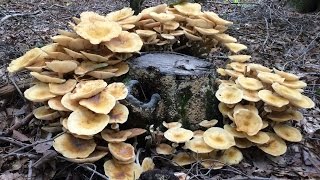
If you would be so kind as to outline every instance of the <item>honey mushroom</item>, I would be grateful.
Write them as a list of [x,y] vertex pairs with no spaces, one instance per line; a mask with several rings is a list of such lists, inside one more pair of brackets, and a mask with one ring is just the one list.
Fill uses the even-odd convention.
[[[98,149],[96,142],[97,136],[101,136],[108,144],[108,148],[113,159],[104,163],[105,174],[111,179],[129,179],[138,178],[142,171],[153,169],[155,165],[150,158],[145,158],[141,167],[134,163],[135,156],[134,147],[124,141],[147,132],[143,129],[135,128],[123,130],[121,125],[128,121],[129,109],[120,102],[125,99],[128,93],[125,84],[114,81],[113,77],[119,77],[129,72],[129,66],[126,62],[133,54],[148,46],[171,46],[185,37],[189,43],[196,45],[201,42],[208,43],[214,47],[219,45],[229,50],[227,67],[216,69],[222,79],[215,95],[220,102],[218,108],[226,120],[233,124],[225,124],[223,128],[213,127],[218,121],[202,121],[199,125],[207,131],[197,130],[193,132],[183,128],[180,122],[162,123],[167,129],[164,133],[164,137],[173,143],[173,147],[167,144],[163,143],[156,146],[156,153],[164,155],[173,154],[178,147],[178,143],[185,143],[184,149],[173,157],[172,161],[181,166],[188,165],[196,161],[193,154],[188,152],[199,153],[200,159],[212,159],[200,163],[206,168],[218,169],[223,167],[223,163],[231,165],[240,163],[243,158],[241,151],[235,147],[247,148],[255,145],[265,153],[275,156],[279,156],[285,153],[287,148],[285,141],[298,142],[302,140],[302,134],[298,129],[289,125],[290,121],[302,121],[303,115],[297,109],[302,108],[312,108],[316,105],[311,99],[303,94],[303,89],[308,85],[296,75],[275,68],[271,69],[260,64],[249,62],[252,57],[241,52],[249,48],[225,32],[233,22],[220,18],[217,13],[201,10],[201,5],[197,3],[182,3],[169,7],[163,4],[145,9],[136,16],[131,8],[125,8],[110,13],[105,16],[92,12],[84,12],[80,14],[80,18],[74,17],[74,22],[70,22],[71,31],[58,30],[58,35],[51,38],[54,43],[49,44],[41,48],[35,48],[28,51],[22,56],[12,61],[8,68],[9,73],[13,73],[26,69],[30,70],[32,75],[37,81],[35,85],[25,91],[24,95],[28,100],[45,104],[33,111],[35,118],[46,121],[53,121],[59,119],[57,123],[66,133],[54,139],[53,148],[72,162],[80,163],[97,161],[106,155],[108,151]],[[223,153],[220,157],[218,150]]]

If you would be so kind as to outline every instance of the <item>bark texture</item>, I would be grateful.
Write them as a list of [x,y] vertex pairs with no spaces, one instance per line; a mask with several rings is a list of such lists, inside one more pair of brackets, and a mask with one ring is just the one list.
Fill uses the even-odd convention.
[[[139,105],[132,100],[128,100],[128,105],[131,111],[129,117],[136,119],[128,122],[139,120],[141,123],[158,125],[164,121],[168,122],[175,121],[181,121],[184,127],[193,129],[198,127],[198,123],[205,119],[209,119],[217,118],[220,114],[217,107],[218,103],[214,96],[215,90],[214,84],[215,74],[213,64],[197,58],[175,53],[156,52],[152,53],[143,54],[139,57],[130,61],[130,70],[129,75],[130,79],[134,79],[139,81],[140,89],[130,92],[134,97],[142,102],[148,103],[148,106]],[[150,106],[151,101],[157,104]],[[160,94],[159,102],[157,99]]]

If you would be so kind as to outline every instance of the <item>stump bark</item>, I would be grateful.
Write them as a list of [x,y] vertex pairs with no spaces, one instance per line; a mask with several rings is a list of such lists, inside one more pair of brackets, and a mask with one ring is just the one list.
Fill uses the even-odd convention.
[[[159,125],[164,121],[168,122],[175,121],[180,121],[185,128],[196,129],[202,120],[219,119],[220,114],[217,107],[218,103],[214,95],[216,89],[214,85],[215,77],[215,69],[212,63],[190,56],[174,53],[155,52],[143,54],[139,57],[129,61],[130,69],[128,77],[139,81],[139,86],[135,86],[137,90],[131,92],[126,104],[130,110],[130,122],[136,122],[135,126],[141,126],[149,124]],[[140,103],[134,102],[138,100]],[[134,84],[138,83],[135,80]]]

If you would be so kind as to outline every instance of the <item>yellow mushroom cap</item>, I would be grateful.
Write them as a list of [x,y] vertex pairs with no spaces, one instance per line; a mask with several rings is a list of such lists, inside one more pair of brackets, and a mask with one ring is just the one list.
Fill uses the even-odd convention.
[[262,101],[270,105],[277,107],[282,107],[290,103],[289,102],[287,99],[286,99],[276,94],[271,91],[267,90],[260,90],[258,93],[258,95]]
[[104,170],[106,177],[107,175],[110,180],[122,180],[137,179],[139,178],[141,173],[142,173],[142,168],[138,165],[134,163],[126,164],[118,164],[113,160],[109,160],[104,163]]
[[299,76],[295,75],[296,74],[289,73],[275,69],[276,68],[273,68],[274,72],[284,78],[286,79],[284,80],[291,81],[297,81],[299,80]]
[[160,143],[162,144],[158,144],[156,147],[156,151],[158,154],[167,155],[171,155],[173,153],[174,149],[173,150],[172,146],[169,145],[164,143]]
[[307,86],[307,84],[305,82],[301,81],[288,81],[284,80],[286,81],[280,82],[280,84],[285,86],[289,88],[296,89],[303,88]]
[[234,53],[237,53],[243,50],[246,50],[247,48],[248,47],[244,45],[239,43],[224,43],[224,44],[228,49]]
[[66,82],[58,84],[54,83],[49,83],[49,89],[51,93],[58,95],[64,95],[69,92],[70,92],[76,87],[77,81],[74,79],[68,79]]
[[232,62],[226,66],[229,66],[234,70],[238,72],[244,73],[246,70],[246,66],[248,66],[244,63],[236,62]]
[[71,111],[75,111],[80,107],[79,102],[78,100],[71,99],[71,97],[69,97],[73,94],[69,93],[67,93],[62,97],[61,102],[61,103],[63,106]]
[[96,69],[108,66],[108,63],[98,63],[90,61],[87,61],[85,60],[81,62],[79,66],[75,69],[74,73],[78,75],[85,75],[87,73]]
[[134,12],[131,8],[127,8],[127,7],[120,10],[111,12],[105,16],[107,17],[106,18],[111,21],[120,21],[129,17],[133,15],[134,13]]
[[125,99],[128,93],[128,89],[126,87],[124,83],[118,82],[117,82],[109,84],[106,88],[106,91],[115,97],[116,100],[121,100]]
[[244,63],[245,62],[249,61],[251,57],[250,55],[232,55],[228,56],[228,57],[231,61]]
[[304,118],[302,113],[301,112],[292,110],[291,112],[290,110],[291,117],[292,115],[292,120],[299,121],[303,120],[303,118]]
[[204,120],[199,123],[200,126],[202,127],[209,128],[215,126],[218,122],[218,120],[214,119],[210,120]]
[[219,17],[216,13],[208,11],[204,11],[205,17],[206,17],[215,23],[215,24],[220,25],[227,25],[225,26],[231,25],[234,23],[223,19]]
[[116,104],[113,108],[108,115],[110,116],[110,123],[118,123],[122,124],[126,122],[128,118],[129,112],[128,108],[125,106],[119,103],[116,103]]
[[219,33],[219,31],[215,29],[211,29],[198,27],[194,27],[194,29],[198,31],[200,34],[205,35],[213,35]]
[[89,40],[91,44],[98,44],[102,42],[110,41],[113,38],[115,38],[119,36],[122,30],[121,26],[117,23],[111,21],[107,22],[101,22],[97,21],[95,22],[89,21],[91,22],[85,21],[81,21],[75,28],[76,33],[85,39]]
[[278,112],[272,112],[266,116],[268,117],[268,118],[276,122],[282,122],[291,120],[293,118],[292,115],[291,111],[286,110],[288,111]]
[[254,91],[245,89],[241,89],[243,93],[243,99],[251,102],[257,102],[261,100],[258,94],[258,91]]
[[215,149],[227,149],[235,145],[234,137],[227,131],[221,128],[217,127],[213,127],[206,130],[203,135],[203,138],[206,144]]
[[71,135],[71,134],[66,133],[64,134],[63,134],[54,139],[53,144],[54,149],[65,157],[70,158],[85,158],[89,156],[94,150],[96,146],[96,144],[93,139],[87,140],[77,138]]
[[76,163],[92,163],[97,161],[101,159],[109,153],[106,151],[95,150],[95,151],[91,153],[88,157],[84,158],[68,158],[67,157],[68,161]]
[[70,96],[71,99],[77,99],[88,98],[93,96],[101,92],[107,85],[107,84],[105,81],[101,80],[89,80],[87,81],[82,81],[76,85],[76,87],[74,91]]
[[17,72],[30,65],[35,63],[40,60],[40,55],[44,53],[43,52],[40,48],[34,48],[28,51],[22,56],[10,62],[9,66],[8,66],[7,70],[11,73]]
[[61,102],[62,96],[58,96],[53,98],[49,100],[48,99],[48,104],[51,109],[59,111],[70,111],[70,110],[63,106]]
[[112,52],[127,53],[138,52],[142,48],[143,42],[139,36],[135,33],[130,33],[126,31],[122,31],[118,37],[111,39],[111,40],[104,43]]
[[225,150],[223,154],[220,159],[220,160],[226,164],[230,165],[239,164],[243,158],[243,156],[240,150],[235,147],[230,147],[229,149]]
[[130,128],[132,129],[122,130],[123,131],[127,131],[132,133],[128,136],[128,139],[138,136],[145,133],[147,131],[145,129],[139,128]]
[[45,83],[63,83],[67,80],[64,79],[61,79],[54,75],[50,73],[42,72],[41,73],[35,72],[30,72],[31,75],[38,80]]
[[291,104],[297,107],[302,108],[311,108],[315,107],[315,103],[308,97],[304,95],[301,96],[303,97],[299,100],[290,100],[290,104]]
[[237,39],[227,34],[223,33],[219,34],[215,34],[213,37],[219,41],[219,42],[224,43],[233,43],[237,42]]
[[168,129],[173,128],[178,128],[182,127],[182,124],[179,122],[172,122],[166,123],[168,122],[163,121],[162,125]]
[[189,141],[193,136],[193,132],[189,130],[182,128],[174,127],[176,128],[171,128],[164,132],[164,137],[170,141],[173,142],[177,143],[181,143]]
[[232,127],[231,125],[226,124],[223,128],[233,136],[239,138],[245,138],[246,136],[243,132],[237,131],[235,127]]
[[268,72],[264,72],[260,71],[259,72],[257,76],[261,81],[267,83],[271,84],[275,82],[280,82],[280,83],[284,81],[284,80],[285,79],[280,76],[276,74]]
[[287,150],[287,148],[286,144],[280,137],[273,133],[267,133],[270,138],[270,140],[265,144],[258,145],[258,148],[267,153],[274,156],[278,156],[283,155]]
[[25,98],[31,101],[36,102],[43,102],[55,97],[56,95],[49,92],[49,88],[48,84],[43,83],[39,83],[35,85],[26,90],[24,93]]
[[289,100],[298,100],[302,99],[302,94],[298,91],[294,89],[289,88],[278,83],[273,83],[272,85],[273,91],[274,89],[276,93],[283,97],[288,99]]
[[116,99],[110,94],[106,91],[103,91],[98,94],[92,97],[85,99],[81,99],[79,102],[79,104],[87,108],[96,113],[103,114],[107,114],[112,110],[116,103]]
[[78,64],[74,61],[70,60],[58,61],[60,60],[54,60],[50,62],[46,62],[46,66],[51,70],[58,73],[67,73],[72,71],[75,70]]
[[194,138],[190,140],[185,143],[186,148],[191,150],[192,151],[198,153],[208,153],[214,150],[213,148],[206,144],[203,138],[204,137],[198,137]]
[[[198,19],[186,18],[187,24],[187,26],[196,27],[205,28],[209,29],[208,28],[210,29],[213,28],[214,24],[211,22],[205,19]],[[187,28],[183,28],[183,30],[185,30],[190,33],[193,34],[197,33],[195,32],[197,31],[191,31]]]
[[238,83],[244,88],[250,90],[258,90],[263,88],[263,84],[258,80],[254,78],[244,77],[245,76],[241,76],[237,78]]
[[118,143],[108,143],[108,148],[110,152],[113,156],[115,158],[118,160],[123,161],[128,161],[135,157],[134,148],[131,144],[126,143],[122,142]]
[[129,131],[118,131],[106,129],[101,132],[101,134],[102,138],[108,142],[116,143],[121,142],[122,142],[126,141],[128,137],[133,133]]
[[42,120],[53,120],[59,117],[60,117],[60,116],[59,112],[49,108],[50,107],[42,106],[38,108],[33,110],[33,113],[36,118]]
[[134,31],[141,37],[149,37],[153,36],[157,34],[155,31],[151,30],[139,30],[141,29]]
[[222,68],[217,68],[216,71],[220,76],[225,76],[228,74],[224,71],[226,70]]
[[187,32],[186,30],[183,30],[184,34],[189,40],[194,41],[201,41],[204,40],[200,37],[190,33],[191,32]]
[[190,155],[186,152],[181,152],[175,155],[174,156],[172,160],[174,163],[174,165],[184,166],[187,165],[194,163],[196,161],[194,157]]
[[84,11],[86,12],[82,12],[80,15],[80,20],[83,21],[93,22],[96,21],[106,22],[107,20],[105,16],[102,16],[94,12],[90,11]]
[[287,141],[294,142],[300,142],[302,139],[302,135],[300,131],[296,128],[287,125],[281,124],[276,124],[273,128],[276,134],[283,139]]
[[248,70],[253,71],[269,72],[269,74],[272,70],[267,67],[264,66],[260,64],[254,63],[249,63],[248,66]]
[[172,20],[176,17],[174,15],[165,13],[161,13],[151,12],[149,15],[155,20],[161,23],[164,23]]
[[258,133],[260,129],[261,129],[263,125],[261,117],[255,112],[252,111],[247,109],[240,109],[233,114],[235,124],[236,124],[238,132],[239,131],[240,131],[244,132],[249,135],[252,136]]
[[225,69],[225,73],[230,76],[233,77],[237,78],[244,75],[243,74],[243,73],[228,69]]
[[218,104],[218,108],[222,115],[226,117],[228,114],[228,113],[233,111],[233,108],[229,108],[227,105],[227,104],[221,102]]
[[258,144],[263,144],[267,143],[270,139],[270,138],[266,132],[260,131],[258,133],[252,136],[247,136],[247,139],[252,142]]
[[235,142],[236,144],[235,146],[239,148],[248,148],[254,145],[253,144],[253,143],[247,139],[245,138],[235,138]]
[[147,157],[143,159],[141,166],[143,170],[143,172],[150,170],[153,170],[155,166],[154,162],[153,161],[150,157]]
[[82,108],[80,108],[70,114],[67,122],[68,130],[72,133],[80,135],[92,135],[96,134],[100,132],[106,127],[109,122],[109,116],[107,115],[94,113],[89,110]]
[[243,97],[243,94],[241,90],[235,87],[226,87],[222,88],[219,88],[215,95],[219,101],[220,101],[227,104],[235,104],[241,101]]
[[182,3],[175,5],[174,6],[175,9],[180,13],[184,15],[192,16],[196,16],[200,14],[201,12],[201,5],[197,3],[191,3],[185,2],[187,3]]

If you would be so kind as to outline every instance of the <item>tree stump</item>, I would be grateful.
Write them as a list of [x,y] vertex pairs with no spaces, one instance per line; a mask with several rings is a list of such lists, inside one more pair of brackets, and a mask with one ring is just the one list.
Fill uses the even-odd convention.
[[[143,54],[139,57],[129,61],[130,69],[128,77],[131,79],[138,80],[140,85],[140,90],[130,91],[126,104],[129,107],[131,120],[128,122],[136,122],[136,126],[155,124],[156,126],[160,124],[164,121],[168,122],[177,121],[181,122],[185,128],[196,129],[202,120],[218,119],[220,115],[217,107],[218,102],[214,95],[215,91],[214,83],[215,79],[215,69],[213,64],[194,57],[176,53],[166,52],[155,52]],[[136,85],[138,81],[130,81]],[[144,103],[149,101],[151,97],[150,103]]]

